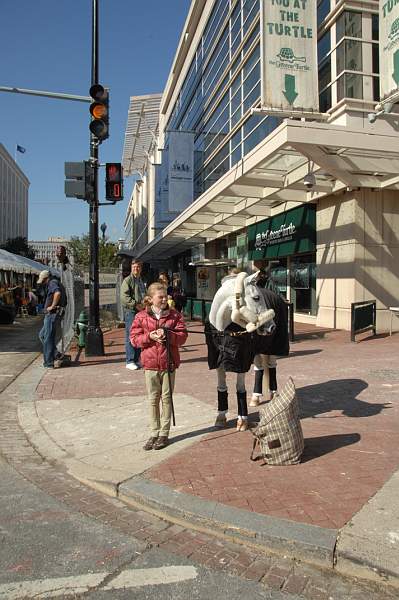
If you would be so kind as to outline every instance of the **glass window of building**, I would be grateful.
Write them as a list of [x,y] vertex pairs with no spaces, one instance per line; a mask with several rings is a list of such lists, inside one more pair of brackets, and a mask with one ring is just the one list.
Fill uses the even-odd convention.
[[372,72],[376,74],[379,74],[379,69],[380,71],[379,64],[379,45],[377,44],[372,44]]
[[318,1],[317,10],[317,23],[318,27],[319,27],[326,17],[330,11],[331,9],[331,0],[320,0]]
[[340,16],[337,21],[336,26],[336,39],[337,43],[344,37],[362,38],[362,13],[349,11],[344,11]]
[[329,29],[318,41],[317,47],[318,53],[318,62],[321,63],[323,59],[327,56],[331,49],[331,33]]
[[374,40],[378,41],[379,39],[379,15],[377,14],[372,14],[372,40]]
[[358,71],[362,71],[362,43],[354,40],[344,39],[336,50],[336,57],[337,73],[338,75],[345,70]]
[[291,299],[294,305],[295,312],[304,314],[315,315],[317,311],[316,302],[316,256],[314,252],[309,254],[297,255],[290,259],[290,277]]
[[338,102],[344,98],[352,98],[363,99],[363,77],[360,75],[352,73],[345,73],[337,80],[337,96]]

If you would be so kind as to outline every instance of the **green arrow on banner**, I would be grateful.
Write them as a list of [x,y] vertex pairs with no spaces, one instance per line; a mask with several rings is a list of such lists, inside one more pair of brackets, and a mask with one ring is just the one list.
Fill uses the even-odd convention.
[[393,66],[394,70],[392,74],[392,76],[396,84],[399,85],[399,50],[396,50],[396,51],[393,56]]
[[289,104],[293,104],[298,95],[295,88],[296,84],[295,76],[287,74],[285,76],[285,89],[283,93],[287,100]]

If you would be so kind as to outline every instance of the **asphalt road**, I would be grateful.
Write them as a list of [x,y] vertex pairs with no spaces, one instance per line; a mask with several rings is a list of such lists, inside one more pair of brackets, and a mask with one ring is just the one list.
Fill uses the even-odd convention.
[[33,361],[41,350],[41,346],[38,335],[42,322],[42,317],[38,316],[39,317],[17,318],[13,324],[9,325],[0,325],[0,393]]
[[201,599],[240,600],[247,598],[253,599],[294,600],[294,597],[266,590],[264,586],[222,573],[211,571],[156,549],[147,549],[145,544],[71,510],[29,483],[0,458],[0,600],[17,600],[37,597],[44,598],[83,597],[101,599],[161,599],[166,600]]

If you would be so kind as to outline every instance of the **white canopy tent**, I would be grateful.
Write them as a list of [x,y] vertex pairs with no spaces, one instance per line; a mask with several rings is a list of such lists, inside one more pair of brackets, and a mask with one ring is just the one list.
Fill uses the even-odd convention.
[[18,255],[14,254],[0,248],[0,270],[11,271],[18,273],[33,274],[39,274],[43,270],[47,269],[54,275],[60,275],[56,269],[50,268],[43,264],[34,260]]

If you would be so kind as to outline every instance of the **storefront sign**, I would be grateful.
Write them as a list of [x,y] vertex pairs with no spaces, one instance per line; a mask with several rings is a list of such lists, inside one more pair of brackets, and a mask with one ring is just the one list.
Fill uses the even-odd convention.
[[169,133],[168,148],[169,146],[169,155],[168,159],[169,163],[169,212],[181,212],[191,204],[193,199],[194,141],[194,134],[190,132],[185,132],[175,131]]
[[300,253],[314,251],[316,242],[315,223],[316,218],[314,205],[304,205],[301,206],[256,224],[252,225],[248,228],[248,237],[249,259],[254,260],[264,258],[275,258]]
[[380,74],[380,95],[381,99],[385,99],[398,90],[399,82],[399,4],[398,0],[380,0],[379,29]]
[[313,0],[262,0],[261,27],[262,96],[262,104],[266,107],[287,110],[319,111],[318,83],[317,42],[317,2]]

